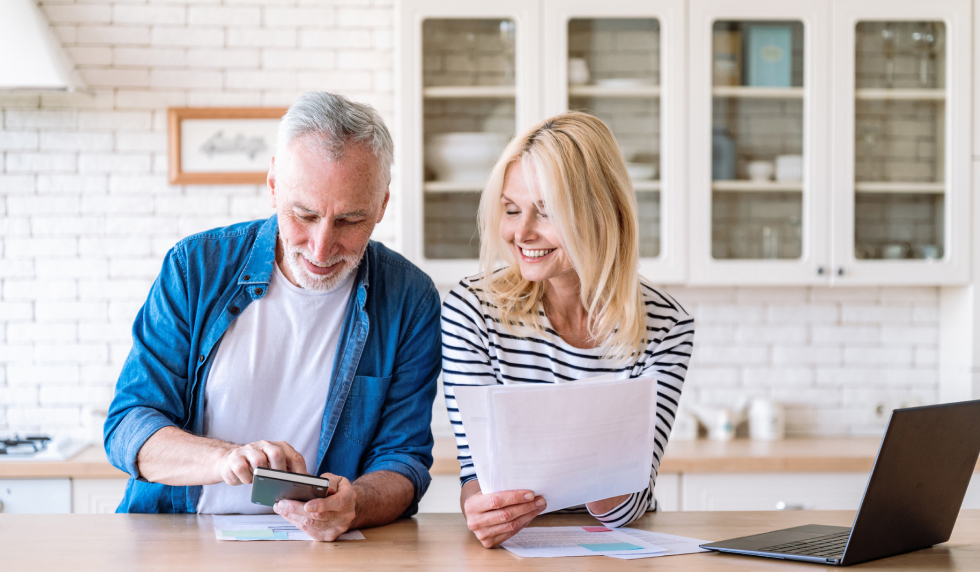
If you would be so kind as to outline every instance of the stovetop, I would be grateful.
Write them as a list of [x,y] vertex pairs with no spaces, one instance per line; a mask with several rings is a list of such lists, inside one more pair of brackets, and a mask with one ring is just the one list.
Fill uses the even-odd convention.
[[45,435],[26,435],[22,436],[15,434],[11,436],[0,437],[0,462],[9,461],[22,461],[30,460],[34,461],[47,460],[57,461],[69,459],[88,446],[89,442],[77,441],[66,438],[53,439]]

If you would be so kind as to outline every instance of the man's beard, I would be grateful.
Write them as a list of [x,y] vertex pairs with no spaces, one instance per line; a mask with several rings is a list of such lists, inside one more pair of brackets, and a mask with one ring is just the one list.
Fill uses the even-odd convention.
[[328,267],[339,262],[343,265],[329,275],[321,276],[310,273],[298,258],[303,257],[309,262],[313,258],[301,247],[288,246],[284,244],[284,258],[297,284],[304,289],[323,292],[329,291],[345,281],[358,266],[363,254],[344,256],[335,256],[328,259],[324,264],[318,263],[314,265]]

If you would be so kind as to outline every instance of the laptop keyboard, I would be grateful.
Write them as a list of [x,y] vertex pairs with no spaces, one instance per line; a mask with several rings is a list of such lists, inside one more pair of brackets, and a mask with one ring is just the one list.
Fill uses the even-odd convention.
[[842,558],[850,534],[850,530],[806,540],[778,545],[759,549],[760,552],[778,553],[825,558]]

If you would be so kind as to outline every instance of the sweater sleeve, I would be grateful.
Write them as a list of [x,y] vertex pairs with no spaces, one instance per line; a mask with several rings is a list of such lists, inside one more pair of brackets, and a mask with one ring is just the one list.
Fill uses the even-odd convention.
[[444,395],[458,450],[458,459],[461,465],[460,480],[461,485],[477,477],[461,418],[454,394],[455,386],[492,385],[497,383],[497,377],[490,358],[489,337],[480,299],[467,286],[464,280],[449,293],[442,306],[442,343]]
[[693,348],[694,320],[673,298],[649,288],[646,292],[648,318],[672,324],[669,328],[647,327],[651,340],[643,357],[638,376],[651,378],[657,381],[656,432],[650,479],[646,489],[632,494],[618,506],[603,514],[590,513],[608,527],[622,527],[638,519],[648,510],[656,510],[657,506],[654,490],[660,464],[677,411]]

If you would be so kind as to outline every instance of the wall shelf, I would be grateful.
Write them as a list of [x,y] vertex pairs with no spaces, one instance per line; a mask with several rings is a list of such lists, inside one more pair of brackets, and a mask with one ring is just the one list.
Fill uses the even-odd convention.
[[428,181],[423,184],[423,190],[427,193],[478,193],[482,191],[483,187],[483,183],[448,181]]
[[900,100],[923,101],[944,101],[946,96],[946,89],[918,89],[874,88],[862,88],[856,90],[856,99],[861,100]]
[[617,97],[628,98],[659,97],[661,93],[660,86],[651,85],[630,87],[610,87],[594,85],[577,85],[569,87],[568,93],[569,97]]
[[941,194],[945,193],[945,183],[939,182],[927,182],[923,183],[919,182],[857,182],[853,185],[856,193],[885,193],[908,194]]
[[741,180],[714,180],[711,186],[712,190],[717,191],[746,192],[802,192],[803,186],[802,181],[763,181]]
[[423,88],[423,97],[430,99],[451,99],[484,98],[507,99],[516,97],[516,90],[514,86],[435,86]]
[[733,86],[713,86],[712,91],[712,97],[724,97],[754,99],[802,99],[804,96],[804,87],[791,87],[787,88],[769,87]]
[[661,181],[657,180],[633,180],[634,192],[657,192],[661,190]]

